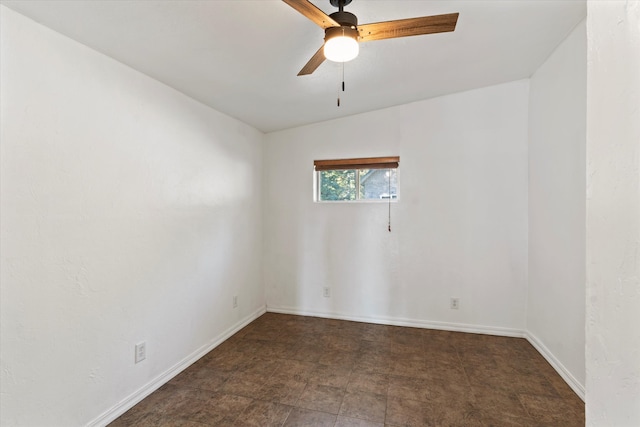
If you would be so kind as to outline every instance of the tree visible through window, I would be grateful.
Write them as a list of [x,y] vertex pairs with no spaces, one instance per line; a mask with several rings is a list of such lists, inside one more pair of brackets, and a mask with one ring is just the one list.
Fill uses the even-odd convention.
[[336,201],[341,200],[356,200],[356,170],[330,170],[319,172],[320,190],[320,200]]

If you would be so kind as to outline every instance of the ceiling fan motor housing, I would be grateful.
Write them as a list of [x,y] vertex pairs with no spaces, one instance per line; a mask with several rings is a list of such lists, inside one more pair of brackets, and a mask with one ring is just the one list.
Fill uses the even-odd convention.
[[345,11],[339,11],[333,13],[329,15],[332,19],[341,25],[341,26],[356,27],[358,22],[356,15]]
[[330,17],[341,25],[340,27],[330,27],[325,29],[325,42],[334,37],[345,36],[358,40],[357,17],[351,13],[343,11],[339,11],[331,14]]

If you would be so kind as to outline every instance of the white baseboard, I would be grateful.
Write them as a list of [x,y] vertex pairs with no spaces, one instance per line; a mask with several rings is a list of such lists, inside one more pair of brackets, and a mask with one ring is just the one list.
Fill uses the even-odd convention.
[[585,390],[584,385],[579,382],[564,366],[542,342],[534,335],[529,332],[527,332],[525,337],[532,345],[547,361],[558,373],[563,379],[580,398],[585,402]]
[[404,326],[460,332],[473,333],[502,336],[524,338],[528,340],[532,345],[550,364],[579,397],[584,401],[585,399],[585,389],[564,366],[537,337],[525,330],[497,327],[419,320],[400,318],[378,317],[377,318],[347,315],[336,313],[329,313],[301,310],[289,307],[267,307],[267,312],[329,318],[334,319],[399,326]]
[[218,336],[192,353],[145,385],[140,388],[90,422],[89,421],[88,426],[105,426],[116,419],[159,388],[226,340],[248,324],[259,317],[266,312],[266,306],[263,306],[247,316]]
[[267,312],[327,318],[360,322],[398,326],[403,326],[420,328],[472,333],[501,336],[524,338],[526,334],[524,330],[491,326],[476,325],[409,319],[405,318],[387,317],[376,317],[356,316],[337,313],[330,313],[301,310],[289,307],[273,307],[267,306]]

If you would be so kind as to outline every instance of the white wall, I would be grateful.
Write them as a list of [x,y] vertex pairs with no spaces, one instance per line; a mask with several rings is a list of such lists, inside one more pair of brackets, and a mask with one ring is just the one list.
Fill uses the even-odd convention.
[[530,338],[555,365],[579,394],[584,398],[585,368],[584,350],[585,342],[585,194],[586,98],[586,20],[576,27],[532,77],[530,81],[529,126],[529,250],[529,281],[527,305],[527,328]]
[[[149,78],[0,6],[1,14],[1,256],[1,343],[2,361],[0,425],[12,426],[83,426],[145,386],[184,363],[265,306],[261,266],[261,175],[263,135],[250,127],[214,111]],[[147,360],[134,366],[134,343],[146,340]],[[232,310],[233,294],[239,295],[240,308]]]
[[[268,134],[265,155],[265,283],[268,309],[348,318],[505,333],[520,332],[524,329],[527,269],[527,140],[528,80],[509,83],[289,130]],[[313,203],[313,159],[380,156],[400,155],[400,202],[392,206],[392,233],[387,232],[387,205],[383,203],[337,204]],[[460,310],[449,309],[449,297],[460,297]],[[322,286],[331,286],[331,298],[322,298]]]
[[622,2],[589,2],[587,23],[588,45],[587,116],[587,232],[586,236],[587,258],[587,334],[586,344],[587,426],[640,426],[640,0]]

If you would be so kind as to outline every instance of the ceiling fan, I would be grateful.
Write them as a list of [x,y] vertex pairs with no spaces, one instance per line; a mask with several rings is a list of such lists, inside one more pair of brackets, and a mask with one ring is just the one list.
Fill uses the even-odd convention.
[[346,62],[357,57],[359,50],[358,42],[362,42],[410,36],[454,31],[457,23],[458,13],[420,17],[373,23],[358,25],[357,17],[351,13],[344,11],[344,6],[350,4],[352,0],[329,0],[332,6],[339,8],[338,12],[327,15],[308,0],[282,0],[325,30],[325,42],[300,71],[297,76],[312,74],[326,59],[338,62]]

